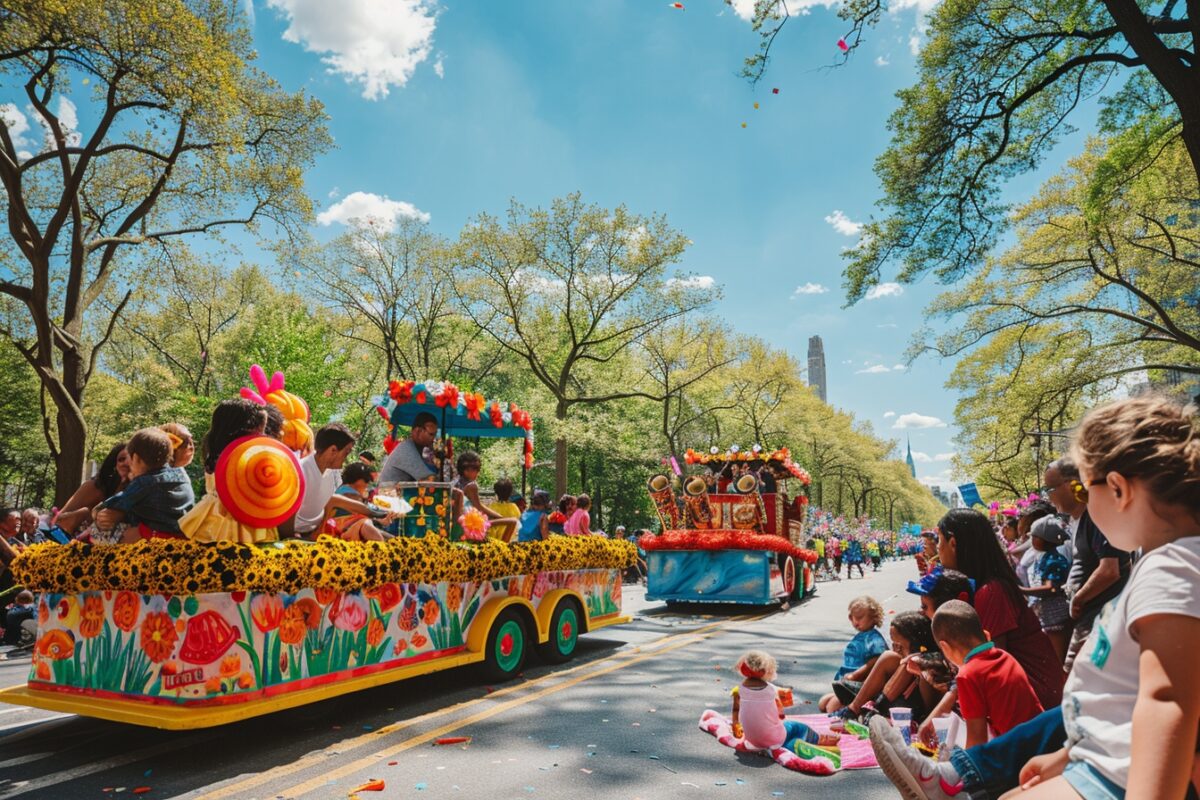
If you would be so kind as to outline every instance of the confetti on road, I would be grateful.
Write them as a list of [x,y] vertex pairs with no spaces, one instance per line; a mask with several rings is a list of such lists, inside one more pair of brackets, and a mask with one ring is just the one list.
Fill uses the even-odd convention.
[[440,746],[466,743],[470,743],[473,738],[469,736],[452,736],[439,738],[434,741],[434,746]]
[[593,772],[594,771],[586,768],[581,768],[580,771],[586,774],[592,774]]
[[386,782],[382,779],[369,779],[369,780],[352,791],[352,793],[364,792],[368,791],[375,792],[383,791],[386,787]]
[[418,782],[420,783],[416,783],[414,788],[419,791],[424,791],[427,787],[427,783],[423,782]]

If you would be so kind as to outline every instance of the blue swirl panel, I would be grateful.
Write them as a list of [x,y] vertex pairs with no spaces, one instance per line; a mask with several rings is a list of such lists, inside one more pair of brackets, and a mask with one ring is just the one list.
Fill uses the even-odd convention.
[[658,550],[647,552],[648,578],[647,599],[701,602],[723,602],[757,604],[765,604],[773,601],[770,578],[773,553],[747,550]]

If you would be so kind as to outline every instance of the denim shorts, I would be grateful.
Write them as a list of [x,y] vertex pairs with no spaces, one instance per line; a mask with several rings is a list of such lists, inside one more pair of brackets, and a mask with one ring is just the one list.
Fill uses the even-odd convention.
[[1082,761],[1071,761],[1065,769],[1063,776],[1076,792],[1085,800],[1125,800],[1125,789],[1117,785],[1093,767]]

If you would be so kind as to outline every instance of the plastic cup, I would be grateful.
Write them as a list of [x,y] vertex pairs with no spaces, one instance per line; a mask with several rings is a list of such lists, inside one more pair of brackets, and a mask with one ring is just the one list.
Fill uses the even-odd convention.
[[910,726],[912,722],[912,712],[911,708],[893,708],[889,710],[890,718],[893,726],[899,728],[906,728]]
[[939,748],[947,743],[952,721],[951,716],[947,715],[933,718],[933,726],[938,740]]
[[785,708],[795,705],[793,696],[792,689],[788,687],[778,688],[778,696],[779,700]]

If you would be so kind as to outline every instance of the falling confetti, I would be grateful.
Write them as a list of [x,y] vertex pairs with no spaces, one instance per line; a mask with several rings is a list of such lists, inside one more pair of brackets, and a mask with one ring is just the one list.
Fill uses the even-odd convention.
[[778,95],[780,91],[778,88],[773,88],[772,90],[772,94]]
[[760,107],[758,102],[754,102],[753,104],[753,108],[757,110]]
[[850,48],[848,44],[844,38],[840,38],[837,42],[837,47],[844,53],[848,53]]
[[679,2],[674,2],[669,4],[669,7],[679,10],[684,10],[684,4]]
[[747,123],[742,121],[741,126],[743,129],[747,128]]

